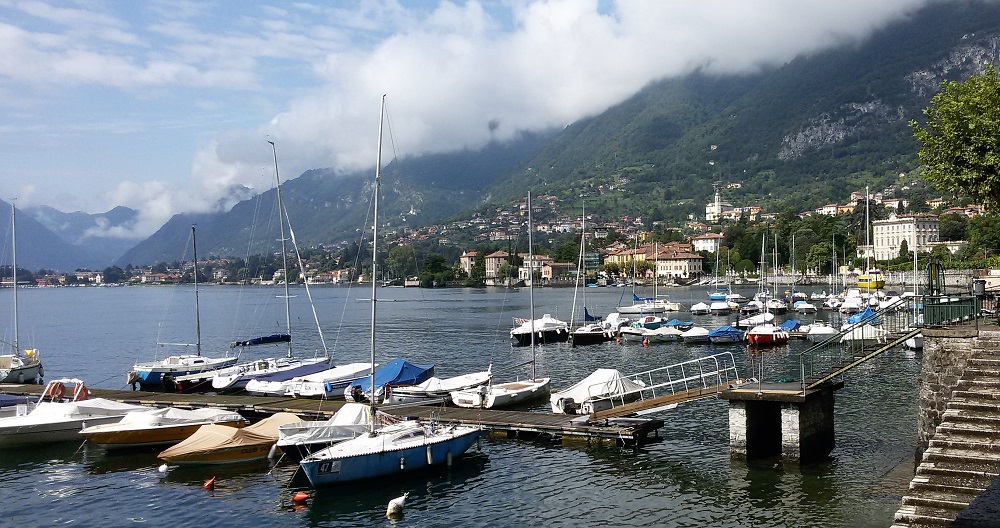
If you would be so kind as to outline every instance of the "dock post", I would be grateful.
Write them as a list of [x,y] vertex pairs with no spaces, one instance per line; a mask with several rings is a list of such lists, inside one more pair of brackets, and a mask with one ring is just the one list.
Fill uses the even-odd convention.
[[760,391],[755,385],[754,390],[730,389],[720,394],[721,398],[729,401],[730,453],[733,459],[755,459],[780,457],[784,463],[799,464],[825,459],[834,448],[834,391],[838,386],[807,391],[804,395],[797,387],[772,385]]

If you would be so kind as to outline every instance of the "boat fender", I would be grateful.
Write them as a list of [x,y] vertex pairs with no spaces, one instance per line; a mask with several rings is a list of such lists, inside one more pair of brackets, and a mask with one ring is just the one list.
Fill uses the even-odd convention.
[[292,501],[298,503],[305,502],[312,497],[306,492],[304,491],[298,491],[292,496]]
[[214,488],[216,480],[216,476],[213,476],[207,480],[203,483],[202,487],[207,490],[212,491],[214,490]]
[[400,470],[405,470],[405,457],[401,457],[400,460]]
[[89,399],[89,391],[82,383],[75,388],[73,396],[73,401],[83,401]]
[[19,372],[17,376],[17,381],[19,384],[23,384],[25,379],[24,376],[23,372]]
[[62,383],[53,383],[43,395],[43,399],[47,398],[51,401],[60,401],[62,397],[65,392],[65,388]]
[[42,365],[39,365],[38,372],[38,376],[40,377],[44,377],[44,370]]
[[426,460],[428,465],[433,465],[433,455],[431,446],[427,446],[426,449]]

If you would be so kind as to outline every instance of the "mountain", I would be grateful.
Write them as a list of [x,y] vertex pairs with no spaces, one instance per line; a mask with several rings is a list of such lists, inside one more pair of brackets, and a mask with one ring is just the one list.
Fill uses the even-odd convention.
[[[19,209],[16,215],[17,238],[16,243],[18,268],[29,270],[33,272],[44,268],[65,271],[71,271],[81,267],[81,263],[89,262],[93,257],[83,248],[70,244],[56,235],[41,223]],[[11,207],[9,203],[0,200],[0,218],[7,218],[0,222],[0,264],[8,265],[12,263]]]
[[112,264],[127,250],[140,241],[133,238],[121,238],[113,235],[117,232],[126,233],[131,232],[131,227],[137,220],[138,212],[129,208],[120,206],[104,213],[92,214],[80,212],[65,213],[47,206],[25,207],[24,214],[36,220],[64,241],[76,247],[76,252],[80,258],[71,269],[81,268],[102,269]]
[[[830,202],[845,202],[851,192],[869,185],[875,190],[916,178],[918,148],[907,121],[922,119],[922,111],[942,81],[964,79],[987,62],[1000,63],[1000,2],[934,2],[861,42],[852,42],[749,75],[727,76],[698,71],[682,77],[659,80],[604,112],[551,133],[526,134],[512,143],[492,144],[483,151],[428,155],[394,161],[383,169],[384,217],[391,227],[421,226],[488,210],[520,199],[528,189],[556,196],[569,205],[587,195],[587,210],[601,219],[614,220],[626,215],[677,223],[702,214],[715,185],[724,189],[724,198],[735,206],[760,205],[771,211],[804,211]],[[348,174],[317,168],[283,184],[282,191],[301,247],[355,240],[369,210],[373,170]],[[238,255],[272,249],[275,236],[261,237],[259,233],[277,233],[273,212],[274,190],[239,204],[225,214],[174,218],[152,236],[124,254],[117,264],[146,264],[180,259],[191,223],[199,223],[199,254]]]

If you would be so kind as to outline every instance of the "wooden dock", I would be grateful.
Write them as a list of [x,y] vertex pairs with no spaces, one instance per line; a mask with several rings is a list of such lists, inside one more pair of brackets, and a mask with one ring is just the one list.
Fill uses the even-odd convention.
[[[442,422],[479,425],[495,433],[513,437],[527,437],[547,435],[568,440],[592,441],[641,446],[655,438],[658,430],[665,424],[662,420],[650,418],[607,417],[592,421],[590,416],[518,411],[471,409],[446,406],[439,402],[431,405],[400,405],[379,407],[379,411],[398,416],[410,416],[426,419],[433,418]],[[216,407],[241,413],[249,418],[269,415],[278,412],[290,412],[309,420],[327,419],[344,405],[344,400],[324,400],[304,398],[254,396],[246,394],[223,395],[207,394],[184,394],[160,392],[98,389],[90,389],[91,397],[99,397],[120,402],[155,407],[176,407],[187,408]],[[35,396],[39,396],[44,387],[40,385],[21,384],[0,385],[0,393]]]

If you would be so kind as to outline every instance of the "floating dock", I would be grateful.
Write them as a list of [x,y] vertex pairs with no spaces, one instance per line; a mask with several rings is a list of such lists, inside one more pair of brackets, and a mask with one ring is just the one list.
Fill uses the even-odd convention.
[[[565,441],[610,442],[620,445],[640,446],[656,439],[659,429],[665,424],[662,420],[651,418],[612,417],[594,421],[587,415],[572,415],[538,412],[474,409],[446,406],[439,401],[425,405],[412,405],[379,406],[380,411],[401,417],[410,416],[426,419],[433,418],[443,422],[479,425],[492,432],[510,437],[528,437],[544,435],[561,438]],[[343,406],[344,401],[285,397],[265,397],[246,394],[221,395],[211,394],[186,394],[144,391],[90,389],[90,395],[115,401],[152,407],[173,407],[190,408],[215,407],[238,412],[249,418],[268,415],[280,412],[291,412],[306,419],[319,420],[328,418]],[[45,386],[29,384],[0,385],[0,393],[35,396],[39,396]]]

